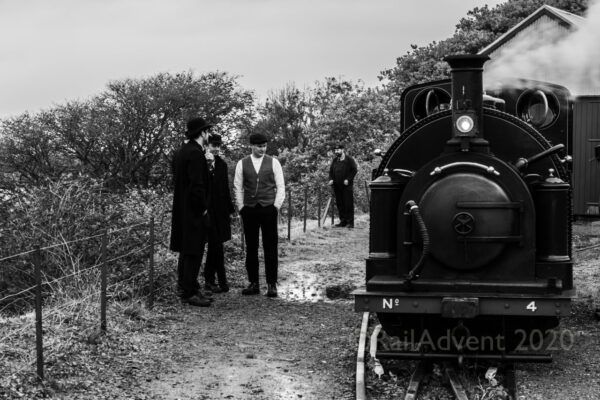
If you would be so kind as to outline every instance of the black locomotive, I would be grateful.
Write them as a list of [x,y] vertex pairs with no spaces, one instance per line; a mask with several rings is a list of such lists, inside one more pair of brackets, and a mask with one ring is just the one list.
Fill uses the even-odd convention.
[[[565,143],[558,142],[568,137],[570,105],[568,93],[561,87],[538,83],[537,88],[521,90],[519,96],[508,90],[496,93],[494,97],[484,94],[482,76],[486,55],[459,55],[445,58],[451,68],[451,79],[410,87],[402,95],[403,124],[402,133],[385,154],[371,181],[369,257],[366,261],[366,287],[355,291],[355,310],[375,312],[384,330],[404,344],[426,339],[428,346],[411,347],[412,351],[396,352],[402,357],[423,358],[425,349],[452,357],[473,353],[517,360],[537,360],[534,355],[520,356],[513,352],[516,347],[537,342],[570,311],[570,302],[575,293],[572,280],[571,229],[572,220],[570,175]],[[444,337],[446,347],[435,348]]]

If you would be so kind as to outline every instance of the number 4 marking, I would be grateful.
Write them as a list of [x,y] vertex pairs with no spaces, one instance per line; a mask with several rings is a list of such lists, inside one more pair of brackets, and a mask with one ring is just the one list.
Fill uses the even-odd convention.
[[526,309],[531,310],[533,312],[534,312],[538,309],[537,308],[535,304],[535,301],[533,301],[529,303],[526,307]]

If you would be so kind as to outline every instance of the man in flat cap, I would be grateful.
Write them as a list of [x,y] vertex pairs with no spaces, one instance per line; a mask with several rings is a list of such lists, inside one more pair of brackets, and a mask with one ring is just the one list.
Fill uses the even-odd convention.
[[187,130],[185,134],[188,139],[175,154],[173,161],[174,188],[170,245],[171,250],[180,253],[178,267],[178,285],[181,292],[182,301],[194,306],[206,307],[211,304],[211,300],[202,294],[198,280],[205,246],[209,232],[208,199],[208,170],[204,147],[208,137],[208,131],[213,126],[209,124],[202,118],[198,117],[190,119],[187,123]]
[[246,259],[245,263],[249,282],[249,286],[241,291],[243,295],[255,295],[260,293],[259,280],[258,252],[259,240],[259,230],[262,231],[263,246],[268,297],[277,297],[278,251],[278,231],[277,227],[278,211],[281,207],[285,198],[285,188],[282,168],[278,160],[265,154],[268,140],[263,133],[255,133],[249,136],[252,153],[238,162],[236,166],[234,182],[234,188],[236,204],[242,218],[246,243]]
[[[221,135],[213,133],[208,137],[208,151],[206,155],[209,172],[210,189],[209,214],[211,223],[208,241],[206,262],[204,271],[205,289],[214,293],[228,292],[229,289],[224,262],[224,248],[223,243],[231,239],[231,215],[236,212],[232,201],[229,184],[228,167],[225,161],[220,157],[219,153],[222,143]],[[219,284],[216,284],[215,274]]]
[[357,165],[353,158],[346,154],[343,143],[335,144],[334,152],[335,156],[330,166],[329,173],[329,183],[333,188],[334,193],[340,220],[336,227],[343,227],[354,228],[354,212],[353,189],[353,180],[357,172]]

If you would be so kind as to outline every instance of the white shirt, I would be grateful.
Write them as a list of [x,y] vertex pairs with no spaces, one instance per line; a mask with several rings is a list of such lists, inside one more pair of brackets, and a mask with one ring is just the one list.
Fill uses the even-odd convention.
[[[279,210],[283,204],[285,197],[285,186],[282,168],[278,160],[274,156],[272,159],[272,165],[276,187],[276,194],[274,202],[274,206]],[[242,160],[237,162],[234,179],[234,194],[238,211],[242,209],[244,205],[243,172]],[[256,157],[252,154],[250,157],[255,170],[258,173],[262,164],[264,157]]]

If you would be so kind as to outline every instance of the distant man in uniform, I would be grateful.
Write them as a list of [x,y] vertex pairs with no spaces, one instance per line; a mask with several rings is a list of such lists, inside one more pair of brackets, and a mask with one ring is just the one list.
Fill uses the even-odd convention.
[[[221,136],[217,134],[211,134],[208,139],[208,151],[206,155],[208,166],[210,187],[209,204],[209,214],[211,222],[206,261],[204,272],[205,284],[205,289],[215,293],[228,292],[229,288],[224,261],[224,248],[223,243],[231,239],[231,215],[235,213],[230,191],[227,164],[219,155],[222,142]],[[216,284],[215,274],[219,284]]]
[[210,299],[203,295],[197,279],[200,271],[205,244],[207,240],[209,221],[207,202],[208,194],[208,171],[204,147],[208,137],[208,131],[212,126],[198,116],[187,121],[187,130],[185,134],[188,140],[175,154],[173,161],[174,187],[170,244],[170,250],[180,253],[178,265],[178,284],[182,301],[194,306],[206,307],[211,304]]
[[344,148],[344,144],[337,144],[334,150],[335,156],[331,164],[329,171],[329,183],[333,188],[340,220],[336,227],[341,227],[354,228],[354,213],[353,190],[353,180],[357,172],[357,166],[353,158],[346,154]]
[[285,199],[285,188],[282,168],[278,160],[265,154],[267,145],[267,137],[261,133],[255,133],[250,136],[250,142],[252,153],[238,162],[235,169],[234,187],[236,204],[242,218],[246,243],[246,259],[245,263],[249,282],[249,286],[241,291],[243,295],[255,295],[260,293],[259,280],[258,250],[259,242],[259,231],[262,231],[266,281],[268,289],[266,295],[270,297],[277,297],[278,251],[278,229],[277,225],[278,213]]

